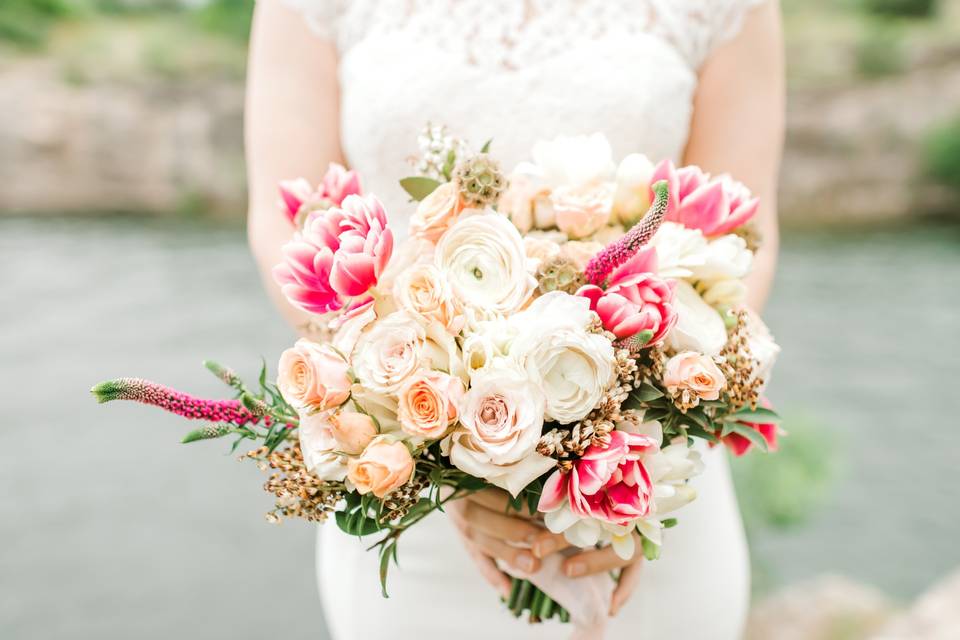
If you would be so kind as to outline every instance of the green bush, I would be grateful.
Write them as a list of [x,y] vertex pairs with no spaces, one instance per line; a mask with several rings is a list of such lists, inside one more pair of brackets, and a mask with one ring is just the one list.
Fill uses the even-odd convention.
[[905,67],[905,54],[900,29],[888,19],[869,21],[866,31],[857,44],[854,51],[856,64],[858,72],[865,77],[872,78],[895,74],[903,71]]
[[960,190],[960,115],[951,122],[936,128],[928,134],[924,147],[924,162],[927,175],[936,181],[953,187]]
[[56,21],[68,15],[71,11],[71,4],[66,0],[0,0],[0,41],[7,41],[19,46],[34,48],[38,47],[44,43],[49,29]]
[[910,17],[928,17],[934,14],[936,10],[936,0],[863,0],[864,9],[871,13],[880,15]]
[[222,34],[245,43],[249,37],[254,0],[211,0],[207,5],[197,10],[197,19],[200,25],[212,32]]

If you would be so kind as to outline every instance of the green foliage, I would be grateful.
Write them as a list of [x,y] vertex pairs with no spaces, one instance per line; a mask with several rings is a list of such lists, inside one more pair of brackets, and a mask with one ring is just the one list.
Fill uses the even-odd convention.
[[857,69],[860,74],[869,78],[873,78],[896,74],[902,72],[905,67],[905,56],[902,35],[898,26],[891,21],[885,19],[870,21],[867,30],[857,44],[854,52]]
[[960,191],[960,114],[954,120],[936,128],[927,135],[923,148],[924,164],[925,172],[929,177],[938,182],[954,188]]
[[825,447],[823,442],[834,442],[822,425],[809,419],[793,417],[787,419],[788,437],[781,439],[779,452],[774,456],[751,454],[735,459],[732,466],[740,504],[749,527],[766,526],[787,528],[799,525],[809,518],[823,501],[836,473],[836,451],[835,446]]
[[879,15],[903,17],[930,17],[935,13],[937,6],[936,0],[862,0],[862,6],[864,10],[870,13]]
[[400,182],[401,187],[408,193],[413,200],[420,201],[430,195],[442,183],[431,178],[419,176],[414,176],[401,179]]
[[0,5],[0,41],[7,41],[24,48],[36,48],[42,45],[46,39],[49,29],[57,20],[68,16],[71,12],[71,4],[66,0],[1,0]]
[[212,0],[206,5],[196,11],[196,20],[200,26],[214,33],[221,34],[241,42],[246,42],[249,36],[254,5],[254,0]]

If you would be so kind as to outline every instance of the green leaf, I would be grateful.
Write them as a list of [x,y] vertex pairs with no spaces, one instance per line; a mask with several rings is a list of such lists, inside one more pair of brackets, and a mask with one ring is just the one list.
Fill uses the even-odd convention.
[[686,414],[682,414],[683,418],[697,426],[706,431],[712,431],[712,426],[704,413],[699,409],[689,409]]
[[716,443],[720,442],[717,436],[697,426],[691,426],[687,425],[687,435],[701,438],[710,442]]
[[648,382],[643,382],[640,387],[632,392],[631,396],[635,397],[639,402],[648,402],[663,397],[664,395],[662,391]]
[[668,529],[674,527],[679,521],[675,518],[667,518],[661,521],[663,528]]
[[345,511],[339,511],[335,513],[335,519],[338,526],[341,530],[350,535],[360,537],[373,534],[382,529],[376,519],[367,517],[360,508],[351,512]]
[[770,423],[777,424],[781,422],[781,419],[777,413],[769,409],[759,407],[752,409],[747,406],[734,413],[727,415],[722,419],[729,420],[756,423]]
[[387,592],[386,583],[390,559],[395,553],[396,542],[392,541],[381,548],[380,552],[379,575],[383,598],[390,598]]
[[769,450],[767,442],[760,432],[750,426],[734,422],[732,431],[737,434],[746,438],[765,452]]
[[456,153],[452,148],[448,153],[444,164],[442,168],[442,173],[448,181],[451,179],[453,169],[455,165],[456,159]]
[[413,200],[420,201],[430,195],[441,183],[434,179],[421,176],[414,176],[401,179],[400,182],[401,187],[410,195]]
[[480,152],[483,153],[488,153],[490,149],[492,142],[493,138],[487,140],[481,148]]

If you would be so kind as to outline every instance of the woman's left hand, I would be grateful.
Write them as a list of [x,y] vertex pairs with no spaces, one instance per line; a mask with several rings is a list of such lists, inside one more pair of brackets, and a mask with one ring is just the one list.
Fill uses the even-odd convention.
[[[612,596],[609,614],[613,617],[633,593],[641,575],[644,558],[641,550],[641,539],[639,535],[634,534],[636,552],[630,560],[624,560],[618,556],[611,546],[598,549],[585,550],[569,557],[563,563],[563,572],[568,577],[575,578],[598,573],[622,569],[615,589]],[[570,546],[563,535],[544,531],[533,542],[533,555],[540,559]]]

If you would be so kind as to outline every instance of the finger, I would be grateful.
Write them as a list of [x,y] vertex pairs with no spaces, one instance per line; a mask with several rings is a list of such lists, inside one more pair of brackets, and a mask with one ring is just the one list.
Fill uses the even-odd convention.
[[586,551],[570,557],[563,563],[563,572],[569,577],[579,577],[609,571],[629,565],[633,560],[622,560],[610,545],[601,549]]
[[496,562],[490,557],[484,554],[471,543],[467,543],[466,547],[470,556],[484,580],[500,593],[504,598],[509,597],[512,584],[511,578],[497,567]]
[[510,507],[510,497],[508,493],[498,489],[487,489],[465,496],[468,501],[479,504],[492,511],[502,513],[506,513]]
[[466,502],[459,510],[455,518],[459,518],[466,529],[467,536],[472,539],[474,531],[518,544],[531,545],[542,530],[540,527],[523,518],[512,517],[488,509],[475,502]]
[[514,547],[497,538],[481,533],[474,533],[473,540],[479,550],[487,555],[504,561],[513,567],[522,571],[530,573],[537,571],[540,565],[539,561],[529,551]]
[[551,554],[566,548],[571,545],[562,534],[553,533],[549,531],[542,530],[533,541],[532,550],[535,557],[543,558]]
[[635,590],[642,573],[643,563],[643,557],[633,559],[632,564],[625,567],[622,571],[612,597],[611,603],[610,614],[612,616],[616,615],[621,608],[629,599]]

